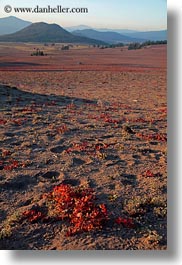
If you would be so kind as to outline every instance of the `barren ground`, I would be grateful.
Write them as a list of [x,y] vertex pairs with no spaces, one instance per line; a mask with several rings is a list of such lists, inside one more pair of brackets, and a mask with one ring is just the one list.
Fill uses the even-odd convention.
[[[0,44],[0,196],[0,249],[77,250],[90,250],[109,249],[113,250],[150,249],[167,249],[167,155],[166,130],[167,126],[166,67],[166,47],[162,45],[134,51],[119,48],[102,50],[97,48],[76,48],[69,51],[60,51],[58,46],[54,47],[43,47],[48,55],[44,57],[29,56],[35,45],[14,45]],[[43,195],[52,191],[54,187],[63,183],[75,187],[92,188],[95,192],[97,205],[105,204],[108,212],[108,218],[101,228],[88,231],[81,231],[69,237],[66,233],[70,226],[68,220],[58,220],[50,210],[47,202],[43,199]],[[49,218],[36,220],[32,222],[22,216],[24,212],[34,209],[46,209]],[[125,221],[118,223],[118,217]],[[132,226],[126,223],[132,221]]]

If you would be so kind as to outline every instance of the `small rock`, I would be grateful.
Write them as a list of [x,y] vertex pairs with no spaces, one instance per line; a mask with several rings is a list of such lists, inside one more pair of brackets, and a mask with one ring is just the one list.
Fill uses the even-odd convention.
[[127,125],[124,125],[122,129],[123,129],[124,132],[131,134],[135,134],[135,132],[131,129],[132,128]]

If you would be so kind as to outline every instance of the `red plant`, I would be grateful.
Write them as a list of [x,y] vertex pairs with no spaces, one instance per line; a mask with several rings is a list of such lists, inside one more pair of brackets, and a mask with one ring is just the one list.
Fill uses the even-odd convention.
[[[77,233],[89,231],[96,229],[101,229],[108,218],[107,208],[105,204],[96,204],[96,198],[93,190],[89,188],[77,187],[73,187],[69,185],[65,184],[61,184],[61,185],[54,187],[53,191],[47,194],[42,195],[47,201],[51,202],[51,204],[54,209],[54,220],[67,220],[70,225],[69,229],[68,229],[67,233],[68,237]],[[41,210],[28,210],[23,213],[23,218],[28,219],[29,222],[33,222],[43,220],[50,219],[43,214]]]
[[167,114],[167,108],[163,108],[158,111],[161,112],[165,114]]
[[98,119],[100,119],[107,123],[109,123],[118,124],[119,122],[119,120],[114,119],[109,116],[108,114],[104,113],[102,113]]
[[9,150],[5,150],[5,148],[2,152],[2,157],[5,157],[11,155],[11,152]]
[[4,170],[10,170],[10,171],[14,169],[19,167],[19,162],[15,160],[11,160],[13,161],[9,161],[9,164],[4,166]]
[[88,149],[89,147],[87,142],[82,142],[84,143],[73,143],[71,148],[70,146],[66,151],[66,153],[68,153],[76,151],[80,152],[84,151],[88,151]]
[[7,122],[8,121],[4,119],[0,119],[0,125],[5,125]]
[[[33,209],[23,212],[22,218],[26,219],[30,222],[42,221],[46,221],[50,220],[55,221],[61,220],[63,221],[67,221],[69,225],[66,235],[69,236],[84,232],[92,231],[96,229],[102,229],[103,227],[110,218],[112,218],[112,213],[109,215],[105,204],[96,204],[96,197],[93,189],[89,188],[85,188],[81,186],[77,187],[72,186],[67,184],[61,184],[54,187],[52,191],[41,196],[47,201],[47,210],[37,209]],[[133,228],[136,226],[132,218],[126,218],[119,217],[114,220],[116,224],[121,225],[125,228]],[[50,213],[52,211],[54,215],[49,216],[44,212]]]
[[19,119],[12,120],[13,123],[20,126],[21,124],[22,126],[22,120],[20,119]]
[[100,151],[100,150],[107,149],[109,146],[109,144],[96,144],[94,147],[95,150]]
[[40,220],[44,217],[44,214],[41,212],[37,210],[28,210],[24,212],[23,211],[23,216],[24,218],[30,220],[28,221],[32,223]]
[[[3,167],[4,170],[11,171],[14,169],[19,168],[23,168],[27,166],[27,162],[20,162],[15,160],[11,160],[11,159],[7,161],[2,163],[3,166]],[[3,164],[6,164],[4,165]]]
[[88,142],[85,142],[81,143],[73,143],[71,148],[70,146],[65,152],[69,154],[70,153],[75,151],[80,152],[87,152],[87,154],[94,154],[98,151],[106,149],[109,147],[109,144],[102,143],[92,144],[89,145]]
[[36,111],[35,107],[31,106],[26,106],[28,107],[24,107],[22,110],[22,112],[31,113],[35,113]]
[[154,173],[149,170],[146,171],[142,174],[146,177],[158,177],[162,175],[158,172],[159,173]]
[[100,120],[105,122],[106,123],[116,124],[115,125],[121,122],[120,121],[120,120],[113,119],[108,113],[103,113],[101,114],[99,115],[101,116],[98,116],[90,114],[88,116],[89,119],[94,119],[98,121],[100,121]]
[[3,163],[4,165],[3,161],[0,161],[0,170],[3,170],[4,168],[4,166]]
[[19,118],[17,119],[12,119],[12,122],[16,125],[20,126],[24,123],[23,122],[27,120],[26,118],[23,119]]
[[53,100],[49,102],[47,102],[46,101],[45,106],[56,106],[57,104],[57,102]]
[[79,188],[81,187],[75,188],[68,185],[62,184],[55,187],[48,197],[55,203],[55,210],[56,208],[58,218],[63,219],[67,219],[71,225],[68,232],[68,235],[73,235],[78,232],[89,231],[95,229],[102,228],[103,223],[107,220],[107,213],[106,206],[102,204],[98,206],[95,202],[95,195],[92,189],[88,188],[89,189]]
[[67,105],[66,108],[70,110],[72,109],[76,109],[76,105],[73,103],[71,103]]
[[64,133],[68,131],[68,127],[65,125],[61,125],[63,126],[59,126],[56,128],[56,132],[59,133],[63,134]]
[[148,170],[143,174],[147,177],[154,177],[155,176],[154,173],[153,173],[149,170]]
[[167,139],[166,134],[161,134],[163,133],[159,134],[151,134],[145,135],[141,133],[137,133],[136,135],[138,135],[136,136],[142,139],[150,141],[153,140],[158,141],[167,142]]
[[116,222],[119,226],[120,224],[124,226],[122,227],[130,228],[134,228],[135,227],[135,223],[134,225],[133,219],[129,218],[125,218],[119,217],[115,219],[115,224]]

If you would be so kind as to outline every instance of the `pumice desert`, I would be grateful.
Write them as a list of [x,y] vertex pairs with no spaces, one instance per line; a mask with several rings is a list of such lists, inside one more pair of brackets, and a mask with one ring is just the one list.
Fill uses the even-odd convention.
[[0,18],[0,249],[11,250],[167,250],[167,41],[164,37],[142,41],[144,36],[165,35],[165,31],[144,33],[132,32],[131,36],[118,33],[81,29],[69,32],[58,25],[43,22],[33,23],[20,21],[25,27],[16,32],[5,34],[1,32],[1,21],[18,21],[16,17]]

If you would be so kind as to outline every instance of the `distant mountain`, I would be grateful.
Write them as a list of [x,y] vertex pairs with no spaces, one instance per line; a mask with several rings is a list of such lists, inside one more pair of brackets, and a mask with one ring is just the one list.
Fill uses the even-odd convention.
[[142,38],[148,40],[154,41],[163,40],[167,40],[167,30],[162,30],[160,31],[152,31],[142,32],[128,33],[130,34],[126,33],[124,34],[126,35],[133,38]]
[[9,34],[14,33],[30,25],[31,23],[32,22],[22,20],[22,19],[17,18],[13,16],[8,16],[10,17],[0,18],[0,35]]
[[63,29],[63,28],[56,24],[49,24],[42,22],[38,22],[40,23],[34,23],[27,27],[15,33],[7,35],[0,36],[0,42],[46,42],[67,43],[75,43],[96,44],[100,44],[105,45],[106,43],[102,41],[93,39],[88,39],[90,38],[84,37],[76,36]]
[[117,32],[117,33],[125,35],[127,32],[127,34],[139,32],[135,30],[121,29],[115,29],[101,28],[96,29],[95,27],[95,30],[105,32],[112,31],[113,32]]
[[82,30],[77,30],[72,32],[75,36],[79,36],[86,37],[103,41],[108,43],[113,44],[121,42],[123,43],[138,42],[144,42],[145,40],[146,39],[138,38],[132,38],[128,36],[122,35],[116,32],[110,31],[103,32],[94,30],[92,29],[86,29]]
[[70,32],[77,30],[91,29],[92,28],[86,25],[79,25],[77,26],[65,27],[66,30]]
[[126,43],[133,42],[143,42],[147,40],[155,41],[160,40],[167,40],[167,30],[155,31],[147,31],[143,32],[139,31],[124,29],[110,29],[104,28],[98,29],[94,29],[86,25],[82,25],[67,27],[66,30],[56,24],[49,24],[41,22],[39,23],[33,23],[17,18],[13,16],[8,16],[10,17],[0,18],[0,41],[25,42],[61,42],[65,43],[68,42],[72,43],[76,42],[80,43],[97,44],[104,44],[108,43],[113,44],[120,42]]
[[123,29],[119,29],[103,28],[95,28],[85,25],[79,25],[77,26],[65,27],[66,30],[70,32],[77,31],[77,30],[92,29],[97,31],[106,32],[110,31],[115,32],[122,34],[129,33],[127,34],[139,32],[135,30]]

